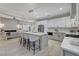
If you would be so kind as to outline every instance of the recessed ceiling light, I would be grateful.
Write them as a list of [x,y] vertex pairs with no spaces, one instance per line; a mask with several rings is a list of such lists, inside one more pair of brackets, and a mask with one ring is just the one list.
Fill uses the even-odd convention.
[[61,10],[59,11],[63,10],[63,8],[58,8]]

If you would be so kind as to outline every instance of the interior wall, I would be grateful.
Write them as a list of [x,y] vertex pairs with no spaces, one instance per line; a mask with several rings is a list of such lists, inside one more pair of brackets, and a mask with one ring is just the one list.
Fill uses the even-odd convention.
[[[34,31],[38,32],[38,25],[44,25],[45,29],[44,27],[44,32],[48,32],[50,30],[48,28],[61,27],[71,27],[71,21],[69,16],[67,17],[59,18],[55,19],[47,20],[37,22],[33,25],[31,26],[35,26],[35,30]],[[53,30],[53,29],[52,28],[52,30]]]
[[6,30],[16,30],[17,28],[18,22],[15,20],[6,18],[2,18],[0,19],[1,23],[5,24],[4,25],[3,29]]
[[31,32],[38,32],[38,25],[44,25],[44,32],[48,31],[47,30],[47,26],[45,25],[47,25],[47,21],[39,21],[37,22],[36,22],[32,24],[31,25]]

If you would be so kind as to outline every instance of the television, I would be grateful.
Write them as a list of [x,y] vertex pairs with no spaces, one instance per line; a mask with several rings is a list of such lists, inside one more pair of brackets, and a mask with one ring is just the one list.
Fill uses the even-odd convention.
[[5,30],[5,32],[16,32],[16,30]]
[[53,32],[48,32],[48,35],[53,35]]

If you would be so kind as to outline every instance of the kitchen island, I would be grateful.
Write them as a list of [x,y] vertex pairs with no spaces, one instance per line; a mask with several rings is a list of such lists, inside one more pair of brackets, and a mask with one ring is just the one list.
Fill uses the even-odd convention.
[[[48,47],[48,37],[47,33],[34,32],[22,32],[22,34],[27,34],[25,35],[29,37],[27,38],[31,38],[32,37],[31,41],[34,41],[40,39],[40,48],[42,49]],[[38,39],[34,39],[37,37],[38,37]]]

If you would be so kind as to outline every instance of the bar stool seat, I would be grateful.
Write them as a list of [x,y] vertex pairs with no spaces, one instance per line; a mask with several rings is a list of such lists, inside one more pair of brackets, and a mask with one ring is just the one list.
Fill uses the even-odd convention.
[[27,34],[23,34],[23,44],[24,48],[26,45],[28,50],[29,47],[29,43],[30,44],[28,35]]
[[27,50],[28,48],[30,51],[29,44],[30,43],[29,40],[28,35],[23,33],[20,33],[20,39],[19,40],[21,45],[22,43],[23,47],[27,46]]

